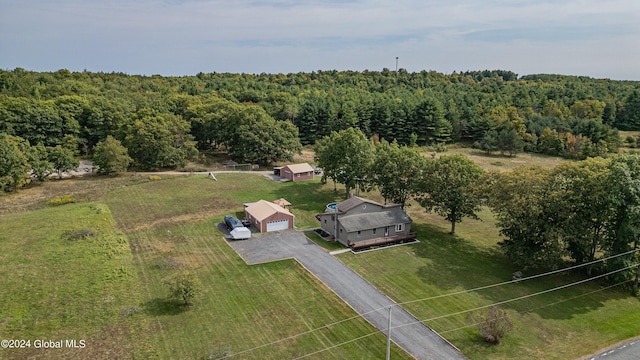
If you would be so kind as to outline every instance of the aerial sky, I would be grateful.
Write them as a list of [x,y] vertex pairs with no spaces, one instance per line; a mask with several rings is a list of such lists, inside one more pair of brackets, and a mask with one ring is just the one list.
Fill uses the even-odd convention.
[[381,71],[384,67],[395,71],[396,65],[409,71],[433,70],[447,74],[457,71],[494,69],[509,70],[521,75],[541,73],[575,75],[622,80],[640,80],[640,0],[300,0],[0,0],[0,69],[10,70],[18,67],[35,71],[53,71],[67,69],[72,71],[121,72],[132,74],[176,76],[215,72],[250,73],[289,73],[328,70]]

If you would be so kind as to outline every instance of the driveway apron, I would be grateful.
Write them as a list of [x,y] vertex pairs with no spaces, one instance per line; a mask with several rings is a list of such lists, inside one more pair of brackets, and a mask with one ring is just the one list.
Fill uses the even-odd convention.
[[292,258],[296,260],[368,321],[383,333],[387,333],[389,310],[391,306],[391,340],[417,359],[466,359],[463,355],[452,345],[401,307],[356,273],[308,239],[300,232],[289,230],[269,234],[245,240],[228,242],[249,265]]

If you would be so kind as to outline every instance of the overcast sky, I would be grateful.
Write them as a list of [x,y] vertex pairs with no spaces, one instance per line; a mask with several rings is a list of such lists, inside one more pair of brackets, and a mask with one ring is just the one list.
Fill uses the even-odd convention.
[[77,71],[124,72],[130,74],[193,75],[199,72],[289,73],[318,70],[395,70],[397,56],[399,67],[409,71],[434,70],[440,72],[493,69],[511,70],[521,75],[540,73],[579,75],[620,80],[640,80],[640,0],[298,0],[0,0],[0,68],[8,70],[18,67],[38,71],[54,71],[62,68]]

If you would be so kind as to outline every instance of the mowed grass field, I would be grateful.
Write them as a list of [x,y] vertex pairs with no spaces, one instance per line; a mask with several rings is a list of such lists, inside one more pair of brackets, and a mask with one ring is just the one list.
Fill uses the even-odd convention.
[[[341,254],[339,258],[403,306],[458,347],[471,359],[574,359],[591,354],[614,343],[640,335],[640,299],[630,296],[628,290],[597,280],[540,295],[528,296],[585,279],[581,274],[565,273],[476,291],[464,292],[468,290],[509,281],[517,269],[511,266],[496,244],[499,235],[491,212],[485,209],[480,215],[481,221],[467,219],[457,226],[455,236],[448,234],[451,225],[434,214],[426,214],[415,202],[409,209],[421,243],[360,254]],[[503,302],[499,308],[506,310],[514,326],[499,346],[489,346],[482,341],[473,320],[483,311],[467,311]],[[510,300],[525,297],[516,301]]]
[[[228,246],[215,225],[227,214],[241,215],[242,204],[260,199],[271,200],[283,197],[291,202],[298,228],[317,227],[315,216],[328,202],[342,200],[345,188],[315,181],[298,183],[276,183],[258,174],[220,174],[217,182],[205,176],[165,176],[154,182],[143,176],[56,181],[0,198],[0,274],[11,279],[0,283],[0,302],[4,305],[0,310],[0,337],[23,338],[86,339],[86,349],[0,350],[0,358],[120,358],[203,359],[227,348],[238,359],[308,358],[313,359],[383,359],[386,339],[342,301],[293,260],[249,266]],[[514,270],[496,246],[500,238],[492,215],[487,209],[480,214],[483,221],[466,220],[457,226],[458,235],[448,236],[449,225],[436,215],[427,214],[415,203],[408,208],[421,243],[358,254],[341,254],[339,258],[461,349],[470,359],[571,359],[590,354],[603,347],[640,334],[640,301],[621,289],[597,281],[501,305],[510,314],[515,326],[500,346],[487,346],[480,338],[467,310],[527,295],[582,279],[578,274],[564,274],[452,296],[447,295],[509,280]],[[204,285],[204,295],[194,301],[194,307],[184,308],[169,298],[161,279],[184,268],[195,272]],[[46,199],[72,193],[80,202],[56,207],[47,207]],[[83,229],[91,229],[94,235],[71,241],[68,235]],[[532,157],[528,160],[552,167],[553,159]],[[392,359],[410,358],[394,346]],[[363,193],[364,197],[382,201],[377,193]],[[490,157],[485,162],[509,160]]]
[[[216,183],[206,176],[174,176],[151,182],[145,178],[123,177],[120,183],[101,190],[93,188],[93,179],[55,182],[34,188],[33,210],[12,212],[10,204],[3,198],[0,220],[0,242],[4,250],[0,258],[0,271],[12,277],[0,284],[1,313],[0,334],[4,338],[29,339],[84,339],[85,349],[1,349],[0,358],[132,358],[191,359],[216,358],[220,350],[229,350],[237,359],[267,359],[300,358],[318,359],[383,358],[386,351],[386,338],[293,260],[249,266],[228,246],[216,226],[223,216],[241,211],[243,203],[263,198],[270,200],[285,197],[291,201],[300,226],[312,227],[312,216],[337,195],[328,186],[315,182],[280,184],[255,174],[220,174]],[[179,270],[192,270],[204,284],[204,294],[187,309],[169,297],[161,279]],[[54,207],[46,206],[43,198],[49,185],[51,197],[74,192],[88,201]],[[75,230],[89,230],[94,235],[71,240]],[[393,358],[408,359],[407,355],[394,345]],[[30,198],[21,192],[22,200],[29,202]]]

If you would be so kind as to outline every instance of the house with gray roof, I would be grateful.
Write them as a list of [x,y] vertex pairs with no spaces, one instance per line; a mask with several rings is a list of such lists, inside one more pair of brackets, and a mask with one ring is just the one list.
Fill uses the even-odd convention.
[[416,234],[411,232],[412,221],[399,204],[383,205],[371,200],[354,196],[353,197],[334,206],[328,207],[325,213],[317,214],[316,218],[320,223],[320,227],[337,241],[352,248],[380,245],[414,239]]

